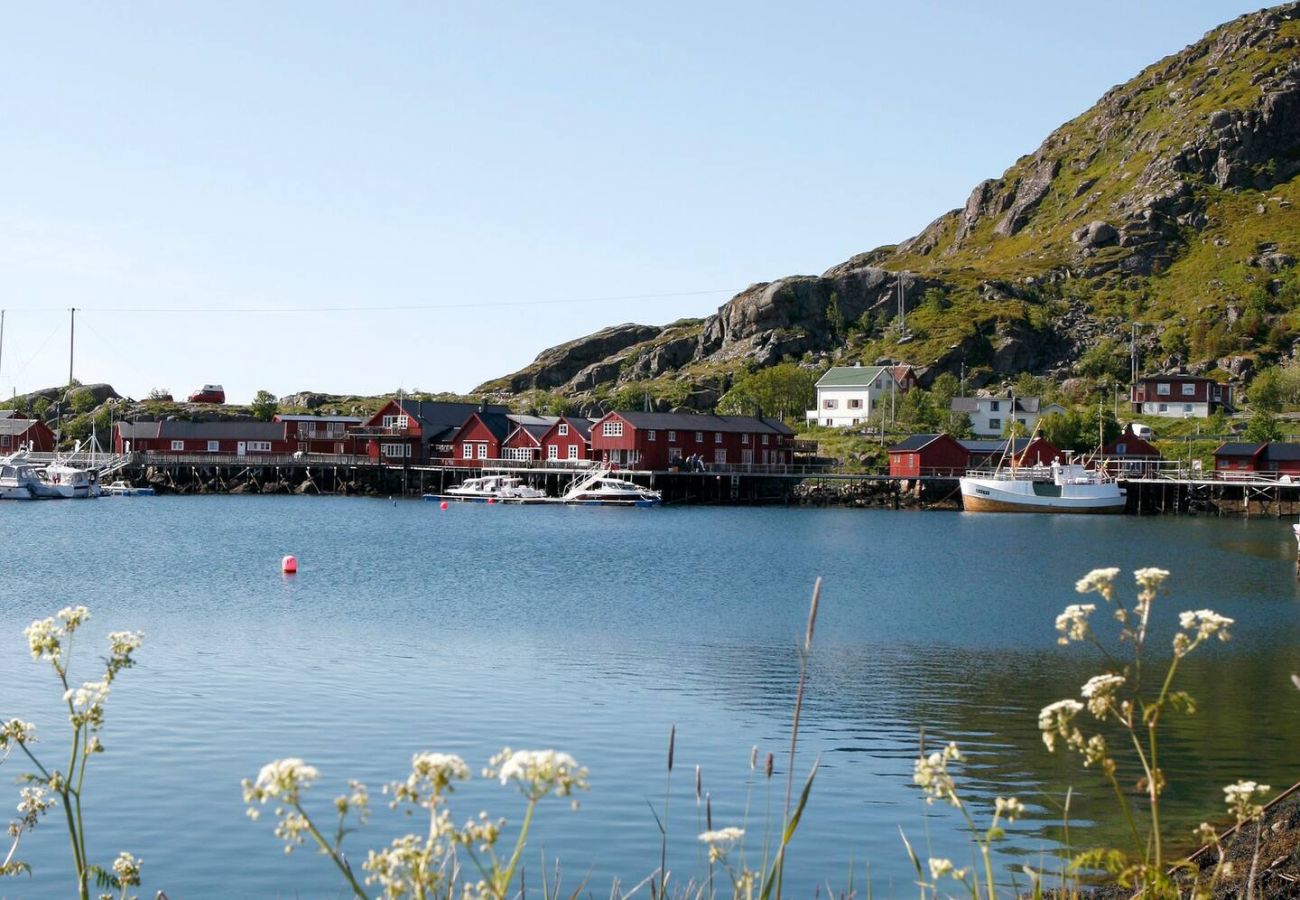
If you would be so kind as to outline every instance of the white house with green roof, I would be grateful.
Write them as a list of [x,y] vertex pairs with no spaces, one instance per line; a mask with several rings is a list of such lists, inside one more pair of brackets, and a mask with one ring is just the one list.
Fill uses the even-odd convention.
[[881,403],[890,404],[891,396],[903,390],[895,379],[897,374],[893,367],[856,365],[851,367],[839,366],[830,368],[816,383],[817,408],[806,412],[806,418],[809,423],[827,427],[851,427],[865,424],[869,417],[878,413]]

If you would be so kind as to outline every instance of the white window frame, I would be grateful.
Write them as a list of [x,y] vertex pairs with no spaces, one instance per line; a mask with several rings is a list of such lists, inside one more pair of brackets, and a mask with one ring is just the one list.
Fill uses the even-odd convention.
[[1196,383],[1183,383],[1181,386],[1181,394],[1185,397],[1194,397],[1196,392]]
[[611,420],[603,423],[602,428],[602,434],[606,437],[623,437],[623,425],[622,421]]
[[769,445],[769,434],[763,434],[762,437],[762,441],[761,441],[763,445]]
[[668,439],[669,443],[675,443],[677,440],[677,432],[674,430],[668,430]]
[[487,442],[476,442],[476,458],[480,460],[485,460],[488,458],[487,454],[488,446]]
[[698,443],[703,443],[704,439],[704,432],[700,431],[695,431],[695,441]]
[[579,448],[577,444],[569,444],[567,450],[567,458],[570,460],[575,460],[579,459]]
[[474,445],[469,442],[464,442],[462,448],[462,458],[469,460],[474,458]]
[[741,440],[742,445],[750,445],[750,434],[746,433],[742,433]]
[[727,462],[727,452],[725,448],[715,449],[714,454],[714,463],[725,465]]
[[656,430],[647,430],[647,441],[651,442],[655,442],[657,439],[657,434]]
[[220,452],[220,440],[209,440],[207,443],[207,451],[210,453],[216,453]]
[[823,401],[823,409],[836,409],[838,406],[838,400],[833,398],[825,398]]
[[547,460],[559,460],[559,446],[553,443],[548,445],[547,450]]
[[862,400],[859,398],[852,398],[847,401],[848,409],[862,409]]
[[272,445],[271,441],[247,441],[246,446],[246,451],[250,453],[271,453]]
[[405,443],[400,443],[386,442],[381,444],[381,456],[388,459],[401,458],[405,458],[411,456],[411,448],[409,444]]
[[569,428],[568,423],[562,422],[558,424],[557,432],[558,436],[568,436],[569,432]]
[[1156,388],[1156,392],[1158,396],[1169,396],[1171,393],[1171,385],[1168,383],[1157,383]]
[[185,451],[185,444],[184,440],[171,440],[170,445],[170,449],[173,451]]
[[714,444],[721,444],[723,439],[722,432],[714,432]]

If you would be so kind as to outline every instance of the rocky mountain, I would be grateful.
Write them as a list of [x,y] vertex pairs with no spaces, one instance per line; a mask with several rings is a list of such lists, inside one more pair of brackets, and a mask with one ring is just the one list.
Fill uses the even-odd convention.
[[663,327],[622,324],[548,350],[522,371],[479,386],[476,395],[554,394],[594,404],[624,395],[650,397],[663,406],[710,407],[738,373],[792,358],[809,366],[890,358],[922,367],[923,382],[942,371],[964,370],[977,385],[1023,372],[1063,376],[1083,368],[1128,370],[1120,358],[1135,324],[1144,368],[1222,369],[1234,375],[1300,351],[1300,115],[1300,2],[1242,15],[1106,93],[1091,109],[1052,132],[1037,150],[974,189],[962,207],[946,212],[913,238],[855,256],[817,276],[793,276],[748,287],[706,319],[678,321]]

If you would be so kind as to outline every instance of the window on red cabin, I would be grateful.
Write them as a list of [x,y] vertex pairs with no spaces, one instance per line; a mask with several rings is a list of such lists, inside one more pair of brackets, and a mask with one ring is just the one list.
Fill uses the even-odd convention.
[[576,444],[570,444],[567,449],[568,451],[568,459],[575,460],[579,458],[578,451],[580,450]]
[[607,437],[619,437],[623,436],[623,422],[614,420],[616,421],[606,421],[602,426],[602,434]]
[[1182,396],[1195,396],[1196,392],[1196,387],[1195,383],[1185,383],[1181,385]]
[[558,424],[557,432],[558,436],[568,436],[569,432],[569,427],[567,423],[562,422]]

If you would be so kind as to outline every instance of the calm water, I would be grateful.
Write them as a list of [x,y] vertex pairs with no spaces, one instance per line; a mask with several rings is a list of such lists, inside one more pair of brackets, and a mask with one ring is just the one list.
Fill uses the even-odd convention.
[[[325,860],[306,851],[285,858],[266,818],[255,824],[244,817],[238,782],[271,758],[300,755],[323,771],[314,799],[323,813],[349,777],[377,786],[404,774],[413,750],[460,752],[476,770],[501,746],[567,748],[590,768],[592,789],[577,813],[554,801],[541,814],[526,862],[560,858],[569,889],[588,877],[597,896],[616,878],[633,885],[656,867],[664,792],[669,789],[670,865],[680,878],[702,873],[692,767],[700,764],[717,826],[747,821],[752,847],[761,845],[764,810],[780,808],[797,661],[794,651],[815,576],[825,579],[798,762],[799,780],[819,753],[823,764],[787,869],[799,897],[818,882],[845,887],[851,866],[883,896],[912,891],[899,825],[921,851],[965,861],[970,852],[949,811],[925,805],[909,782],[918,741],[958,740],[970,754],[960,784],[982,819],[993,796],[1013,792],[1031,804],[1032,815],[1013,829],[1001,866],[1026,855],[1037,865],[1061,838],[1059,799],[1074,784],[1071,836],[1076,845],[1116,838],[1111,807],[1096,779],[1042,750],[1035,713],[1101,669],[1086,649],[1055,647],[1054,615],[1073,598],[1073,581],[1090,567],[1159,565],[1174,571],[1174,598],[1161,602],[1164,628],[1177,610],[1208,606],[1238,619],[1235,640],[1204,655],[1188,672],[1203,713],[1176,727],[1167,744],[1173,816],[1189,827],[1221,807],[1221,785],[1242,776],[1286,786],[1297,779],[1300,697],[1286,677],[1300,668],[1300,597],[1293,574],[1294,543],[1288,521],[980,516],[945,513],[699,508],[632,510],[500,507],[318,498],[147,498],[0,506],[3,601],[0,605],[0,717],[20,715],[40,725],[51,757],[63,738],[51,671],[29,659],[21,629],[69,602],[92,607],[87,638],[125,627],[147,632],[140,666],[122,675],[109,702],[104,755],[96,760],[87,786],[92,857],[106,864],[123,848],[144,857],[147,893],[163,887],[171,897],[338,896]],[[35,877],[0,883],[0,897],[65,897],[69,851],[57,818],[24,839]],[[458,821],[483,809],[519,821],[519,798],[478,778],[453,798]],[[377,803],[372,825],[349,840],[354,858],[409,828]],[[777,753],[777,778],[770,787],[748,769],[750,746]],[[677,771],[665,782],[666,737],[677,726]],[[299,555],[301,575],[283,578],[277,562],[286,551]],[[13,757],[0,767],[4,792],[22,768]],[[77,672],[96,678],[84,646]]]

